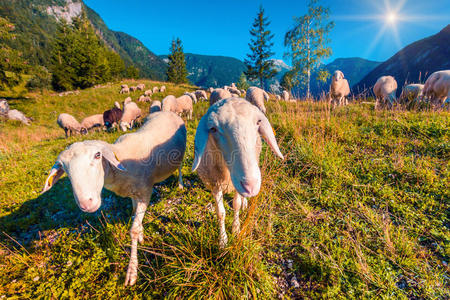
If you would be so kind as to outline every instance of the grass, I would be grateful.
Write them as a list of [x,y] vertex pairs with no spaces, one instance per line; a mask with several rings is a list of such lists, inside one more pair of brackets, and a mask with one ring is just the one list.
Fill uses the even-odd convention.
[[[102,111],[125,98],[118,94],[120,83],[102,88],[85,90],[76,95],[29,94],[27,98],[11,100],[10,104],[36,120],[30,128],[14,122],[0,123],[0,296],[23,298],[132,298],[136,297],[163,298],[447,298],[449,294],[450,225],[449,221],[450,177],[450,116],[449,112],[405,111],[374,111],[371,104],[355,104],[334,110],[321,103],[268,103],[268,114],[286,159],[280,162],[265,146],[261,158],[263,186],[259,195],[251,199],[249,211],[242,214],[243,228],[240,236],[231,238],[227,248],[219,251],[217,219],[211,205],[214,201],[195,173],[191,173],[195,129],[201,116],[207,109],[206,102],[195,105],[194,121],[187,122],[188,142],[183,172],[186,189],[177,190],[176,174],[157,187],[144,220],[145,240],[139,251],[140,272],[137,284],[130,288],[123,287],[129,252],[131,202],[104,190],[102,209],[93,215],[80,212],[73,199],[70,183],[65,176],[46,194],[41,195],[40,190],[56,157],[67,145],[82,139],[101,139],[112,143],[120,134],[97,132],[85,137],[64,138],[64,133],[56,124],[57,113],[68,112],[79,118]],[[193,87],[167,85],[169,94],[179,95]],[[231,231],[232,209],[227,206],[227,230]],[[138,103],[147,112],[149,104]],[[159,94],[152,99],[162,99],[166,94]],[[144,80],[147,86],[156,84]]]

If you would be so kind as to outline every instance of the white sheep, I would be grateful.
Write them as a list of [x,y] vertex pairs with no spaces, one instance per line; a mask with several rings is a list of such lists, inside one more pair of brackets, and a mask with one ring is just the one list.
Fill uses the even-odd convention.
[[177,98],[171,95],[170,95],[166,97],[165,97],[162,102],[162,111],[170,111],[175,113],[181,116],[181,115],[185,114],[186,115],[188,120],[192,119],[193,109],[193,103],[192,98],[188,95],[183,95]]
[[7,118],[10,120],[16,120],[21,122],[26,125],[30,125],[31,121],[31,119],[27,117],[26,117],[24,113],[18,110],[14,109],[10,110],[8,110],[7,114]]
[[423,93],[424,85],[422,84],[409,84],[405,86],[404,86],[402,90],[402,92],[400,96],[400,100],[405,104],[412,102],[418,102],[421,100]]
[[283,89],[282,95],[282,99],[285,101],[289,101],[290,97],[290,95],[288,91],[284,90]]
[[264,100],[269,98],[267,93],[263,90],[257,87],[249,87],[246,93],[246,100],[248,101],[260,109],[264,114],[266,113],[266,109],[264,104]]
[[344,75],[342,71],[338,70],[336,70],[333,75],[329,91],[329,96],[328,96],[330,105],[332,103],[333,103],[335,107],[339,102],[339,106],[347,105],[348,101],[346,97],[350,94],[350,89],[348,81],[344,78]]
[[212,93],[214,90],[214,88],[212,87],[210,87],[206,90],[210,93]]
[[[127,97],[127,99],[126,97],[123,103],[124,105],[128,103],[132,102],[132,98],[131,97]],[[120,105],[118,107],[120,110]]]
[[123,114],[121,119],[119,123],[119,125],[122,131],[127,131],[127,129],[132,129],[136,120],[142,115],[141,109],[139,108],[135,102],[129,102],[125,104],[124,105]]
[[195,94],[196,93],[186,92],[185,91],[184,95],[188,95],[192,99],[193,103],[197,103],[197,98]]
[[203,90],[196,90],[194,93],[197,99],[200,100],[207,100],[208,98],[206,92]]
[[160,87],[160,92],[163,93],[166,91],[166,86],[164,85]]
[[128,88],[128,85],[126,84],[122,84],[121,87],[121,89],[126,88]]
[[143,95],[142,95],[138,98],[138,102],[150,102],[151,100],[151,98],[147,96]]
[[155,87],[154,86],[152,90],[153,94],[154,94],[159,92],[159,88],[156,86]]
[[150,114],[153,113],[161,111],[161,106],[162,106],[160,101],[156,100],[154,100],[151,104],[150,109],[149,107],[149,112]]
[[450,98],[450,70],[441,70],[443,71],[438,71],[431,74],[425,83],[423,92],[424,96],[429,98],[431,103],[437,105],[439,104],[443,106],[448,98]]
[[122,87],[119,93],[122,94],[126,94],[124,93],[129,94],[130,92],[130,88],[126,87]]
[[88,131],[94,128],[98,127],[102,128],[104,125],[103,114],[97,114],[86,117],[82,120],[80,125],[85,129]]
[[231,98],[232,97],[231,93],[227,90],[218,88],[213,90],[210,96],[210,106],[211,106],[215,103],[223,99]]
[[396,97],[397,83],[394,77],[390,76],[381,76],[377,81],[374,86],[373,91],[375,95],[376,99],[375,108],[377,108],[380,104],[383,106],[388,105],[388,107],[392,107],[395,101],[396,101]]
[[43,190],[45,192],[52,188],[61,176],[66,172],[71,183],[75,201],[82,211],[91,213],[97,211],[101,204],[101,192],[103,187],[122,197],[128,197],[132,198],[134,217],[130,231],[131,239],[131,255],[124,285],[134,285],[137,279],[138,262],[137,249],[138,242],[143,243],[144,235],[142,222],[151,197],[154,184],[162,181],[169,177],[175,170],[179,169],[179,185],[182,186],[181,167],[186,145],[186,128],[182,119],[172,113],[166,112],[159,112],[151,115],[143,126],[136,132],[123,135],[117,139],[113,145],[102,141],[94,140],[74,143],[60,153],[46,180]]
[[145,96],[150,96],[148,97],[152,96],[153,92],[152,90],[146,90],[144,93]]
[[136,88],[137,90],[144,91],[145,88],[145,84],[141,83],[137,85]]
[[133,92],[137,90],[137,87],[136,86],[132,86],[129,88],[130,92]]
[[228,98],[215,103],[200,120],[195,137],[195,152],[192,170],[197,170],[199,176],[207,188],[211,190],[216,204],[216,211],[220,227],[219,244],[222,249],[227,243],[227,236],[225,228],[225,209],[223,203],[223,194],[236,191],[233,201],[234,218],[233,223],[233,233],[237,234],[240,230],[239,211],[242,205],[245,210],[247,203],[246,197],[252,197],[258,195],[261,185],[261,173],[258,165],[261,148],[261,142],[260,135],[264,138],[276,155],[283,159],[274,135],[273,130],[268,120],[260,110],[242,98]]
[[238,95],[240,98],[241,94],[241,91],[235,87],[228,87],[228,89],[227,89],[230,93]]
[[57,120],[57,124],[63,129],[64,129],[66,138],[70,136],[74,133],[79,133],[84,134],[87,132],[85,128],[83,128],[79,122],[71,115],[66,113],[62,113],[58,116]]
[[6,99],[0,99],[0,116],[4,116],[7,117],[8,112],[10,108],[8,103]]

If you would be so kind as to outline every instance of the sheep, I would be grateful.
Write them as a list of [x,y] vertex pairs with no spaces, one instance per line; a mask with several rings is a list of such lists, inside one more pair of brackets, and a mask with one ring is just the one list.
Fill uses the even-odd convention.
[[28,126],[30,125],[31,121],[32,120],[24,115],[26,114],[18,110],[14,109],[12,110],[8,110],[7,114],[7,118],[10,120],[15,120],[19,121]]
[[164,85],[160,87],[160,92],[163,93],[166,91],[166,86]]
[[245,99],[260,109],[264,114],[266,113],[266,109],[264,103],[264,101],[268,95],[265,91],[257,87],[249,87],[246,93],[246,97]]
[[121,87],[121,89],[126,88],[128,88],[128,85],[126,84],[122,84]]
[[147,96],[143,95],[142,95],[138,98],[138,102],[150,102],[151,100],[151,98]]
[[213,90],[213,91],[210,96],[210,106],[212,106],[212,105],[220,100],[230,98],[232,97],[231,93],[227,90],[218,88],[218,89]]
[[134,125],[134,123],[142,114],[141,110],[137,105],[135,102],[130,102],[124,105],[124,106],[122,118],[120,120],[119,126],[123,132],[127,131],[127,129],[132,129]]
[[58,116],[57,120],[57,124],[63,129],[64,129],[66,138],[72,135],[74,134],[72,133],[86,134],[87,132],[86,128],[83,128],[81,124],[71,115],[66,113],[62,113]]
[[184,95],[187,95],[191,97],[193,102],[193,103],[197,103],[197,98],[195,94],[196,93],[186,92],[185,91]]
[[194,162],[191,170],[196,171],[205,185],[212,193],[215,199],[216,209],[220,227],[219,246],[223,249],[227,243],[227,235],[225,229],[225,211],[223,203],[223,194],[236,191],[233,201],[234,217],[232,231],[234,235],[240,232],[239,210],[242,206],[244,210],[247,205],[246,197],[252,197],[257,195],[261,186],[261,173],[258,165],[261,148],[261,142],[260,135],[265,139],[274,153],[283,160],[284,158],[280,151],[272,128],[267,118],[258,108],[241,98],[228,98],[215,103],[201,119],[198,125],[195,138]]
[[[132,102],[132,98],[131,97],[127,97],[127,99],[126,97],[123,103],[124,105],[130,102]],[[117,107],[120,108],[120,107],[121,106]]]
[[152,90],[146,90],[144,93],[145,96],[152,96],[153,93]]
[[290,97],[290,95],[288,91],[284,90],[282,94],[282,99],[285,101],[289,101]]
[[122,94],[126,94],[125,93],[129,94],[130,92],[130,88],[126,87],[125,88],[121,88],[120,92],[118,93]]
[[182,119],[173,113],[167,112],[160,112],[151,115],[143,126],[138,131],[120,136],[113,145],[99,140],[91,140],[74,143],[59,154],[45,182],[43,193],[51,189],[66,171],[71,183],[75,202],[82,211],[92,213],[98,210],[101,205],[101,192],[103,187],[122,197],[128,197],[132,199],[134,217],[130,231],[131,241],[131,254],[124,285],[135,285],[137,278],[138,259],[137,248],[138,242],[143,243],[144,235],[142,222],[151,197],[154,184],[163,181],[178,169],[179,173],[178,177],[179,187],[182,187],[181,168],[186,146],[186,128]]
[[161,111],[161,102],[157,100],[156,100],[152,102],[150,108],[149,107],[149,112],[150,114],[153,113]]
[[141,83],[137,85],[136,88],[138,90],[143,91],[145,88],[145,84]]
[[431,74],[428,78],[425,83],[423,92],[424,96],[429,98],[431,102],[436,105],[438,104],[445,105],[446,99],[450,97],[450,70],[443,70],[441,71],[437,71]]
[[200,100],[206,100],[208,99],[207,96],[206,92],[203,90],[196,90],[194,93],[197,99]]
[[214,88],[210,87],[206,90],[210,93],[212,93],[214,90]]
[[120,120],[122,118],[123,112],[120,108],[117,108],[116,106],[111,109],[104,112],[103,115],[104,124],[107,129],[109,129],[115,126]]
[[159,91],[159,88],[157,86],[153,87],[153,91],[152,89],[153,94],[156,93],[160,92]]
[[234,87],[228,87],[228,89],[227,89],[230,93],[238,95],[240,98],[241,94],[240,90]]
[[245,90],[243,89],[238,90],[242,93],[240,94],[243,95],[245,94]]
[[375,108],[379,107],[380,101],[382,106],[388,105],[388,107],[392,107],[392,106],[396,100],[397,81],[391,76],[381,76],[377,81],[374,86],[373,91],[375,95],[376,99]]
[[0,116],[4,116],[6,117],[10,108],[9,109],[9,105],[6,99],[0,99]]
[[232,83],[231,83],[230,87],[232,88],[236,88],[236,86],[234,82]]
[[100,127],[100,128],[104,126],[103,114],[97,114],[86,117],[81,122],[81,124],[82,128],[86,129],[88,131],[91,129],[98,127]]
[[170,111],[175,113],[179,115],[186,114],[188,119],[192,119],[193,109],[192,99],[189,95],[184,95],[178,98],[175,98],[175,96],[170,95],[166,97],[165,97],[162,102],[162,111]]
[[423,93],[424,85],[422,84],[409,84],[405,86],[404,85],[402,92],[400,96],[400,99],[403,104],[407,104],[415,102],[419,102],[422,97]]
[[132,86],[129,88],[130,92],[133,92],[137,90],[137,87],[136,86]]
[[338,100],[339,106],[346,105],[348,104],[348,100],[346,98],[350,93],[350,88],[348,82],[344,77],[344,75],[342,71],[338,70],[336,70],[333,75],[332,80],[329,91],[328,99],[330,104],[333,103],[335,107],[336,106]]

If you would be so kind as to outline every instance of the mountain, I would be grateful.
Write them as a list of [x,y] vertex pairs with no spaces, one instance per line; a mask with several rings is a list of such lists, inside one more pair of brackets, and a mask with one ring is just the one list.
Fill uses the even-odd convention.
[[[214,56],[185,53],[186,66],[188,73],[188,79],[195,85],[203,87],[221,87],[238,81],[240,76],[246,69],[245,64],[238,59],[224,56]],[[166,62],[168,62],[166,54],[161,56]]]
[[107,45],[121,56],[127,66],[134,65],[140,70],[140,76],[157,80],[164,80],[166,65],[159,57],[150,51],[138,40],[124,33],[116,32],[109,29],[102,19],[95,11],[91,9],[81,0],[0,0],[0,15],[6,18],[15,25],[16,40],[6,42],[12,47],[22,52],[24,57],[32,65],[38,65],[49,66],[52,40],[57,31],[58,25],[62,20],[69,22],[75,17],[80,15],[84,9],[88,18],[95,29],[97,34]]
[[[438,70],[450,69],[450,25],[448,25],[438,33],[434,35],[415,42],[405,47],[385,62],[381,64],[372,71],[360,81],[357,85],[353,87],[353,91],[363,91],[365,88],[373,86],[378,78],[384,75],[390,75],[395,77],[399,86],[401,86],[406,82],[424,82],[428,75]],[[398,88],[398,93],[402,90]]]

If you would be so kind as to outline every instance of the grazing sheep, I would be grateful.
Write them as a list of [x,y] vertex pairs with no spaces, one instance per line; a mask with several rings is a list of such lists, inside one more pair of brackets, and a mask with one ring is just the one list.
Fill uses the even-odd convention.
[[246,97],[245,99],[260,109],[264,114],[266,113],[266,109],[264,103],[264,101],[268,95],[265,91],[257,87],[249,87],[246,93]]
[[175,113],[179,115],[186,114],[188,119],[192,119],[193,109],[193,102],[191,97],[187,95],[184,95],[178,98],[175,98],[175,96],[170,95],[166,97],[165,97],[162,102],[162,111],[170,111]]
[[193,103],[197,103],[197,98],[195,94],[196,93],[186,92],[185,91],[184,95],[187,95],[191,97],[193,102]]
[[139,108],[135,102],[131,102],[124,104],[123,114],[121,119],[119,125],[122,131],[127,131],[127,129],[132,129],[136,120],[142,115],[141,109]]
[[350,88],[347,80],[345,79],[344,78],[344,74],[340,70],[336,70],[333,75],[331,85],[330,84],[329,96],[328,96],[330,105],[332,103],[336,106],[338,101],[339,105],[339,106],[346,105],[348,104],[348,100],[346,98],[350,93]]
[[126,84],[122,84],[121,87],[121,89],[126,88],[128,88],[128,85]]
[[228,89],[227,89],[230,93],[238,95],[240,98],[241,94],[240,90],[235,87],[228,87]]
[[275,138],[273,130],[268,120],[260,110],[242,98],[228,98],[215,103],[200,120],[195,137],[195,155],[192,170],[197,170],[199,176],[207,188],[211,190],[216,204],[216,211],[220,227],[219,244],[222,249],[227,243],[227,235],[225,229],[225,209],[223,203],[223,194],[236,191],[233,201],[234,218],[232,230],[235,235],[240,232],[239,210],[242,206],[244,210],[247,205],[246,197],[252,197],[258,194],[261,184],[261,173],[258,165],[261,148],[261,142],[260,135],[264,138],[276,155],[283,159]]
[[132,92],[133,92],[137,90],[137,87],[136,86],[132,86],[129,88],[131,93]]
[[130,92],[130,88],[126,87],[125,87],[121,88],[121,89],[119,93],[121,94],[125,94],[125,93],[129,94]]
[[402,103],[406,104],[414,102],[419,102],[422,97],[424,86],[423,84],[409,84],[404,87],[400,96],[400,99]]
[[4,116],[6,117],[10,108],[9,109],[9,105],[6,99],[0,99],[0,116]]
[[156,93],[160,92],[159,91],[159,88],[157,86],[153,87],[153,91],[152,89],[153,94]]
[[128,197],[132,199],[134,216],[130,230],[131,242],[131,254],[124,285],[134,285],[137,279],[138,262],[137,249],[138,242],[143,243],[144,235],[142,222],[151,197],[154,184],[162,181],[169,177],[175,170],[179,169],[179,186],[182,187],[181,167],[186,146],[186,128],[182,119],[172,113],[166,112],[152,114],[143,126],[136,132],[123,135],[117,139],[114,144],[109,144],[103,141],[95,140],[74,143],[60,153],[46,180],[43,190],[45,192],[52,188],[66,171],[71,184],[75,201],[82,211],[93,213],[101,206],[101,192],[103,187],[122,197]]
[[[114,106],[119,109],[121,109],[121,107],[118,101],[115,101]],[[127,97],[124,102],[126,102],[128,98],[129,98],[131,102],[131,98],[129,97]]]
[[166,87],[164,84],[162,87],[161,85],[160,92],[163,93],[166,91]]
[[200,100],[206,100],[208,99],[207,96],[206,92],[203,90],[196,90],[194,93],[197,99]]
[[213,91],[210,96],[210,106],[212,106],[212,105],[220,100],[230,98],[232,97],[231,93],[227,90],[218,88],[218,89],[213,90]]
[[150,108],[149,107],[149,112],[150,114],[153,113],[161,111],[161,102],[157,100],[156,100],[152,102]]
[[442,106],[446,103],[446,99],[450,97],[450,70],[441,70],[443,71],[438,71],[431,74],[425,83],[423,92],[424,96],[429,98],[431,103],[435,105],[441,104]]
[[146,90],[144,93],[145,96],[150,96],[148,97],[152,96],[153,92],[152,90]]
[[137,85],[136,88],[137,90],[144,91],[145,88],[145,84],[141,83]]
[[284,90],[282,94],[282,99],[285,101],[289,101],[290,97],[290,95],[288,91]]
[[57,120],[57,124],[63,129],[64,129],[66,138],[70,136],[74,133],[84,134],[87,133],[87,130],[81,126],[81,125],[72,115],[65,113],[63,113],[58,116]]
[[31,119],[25,116],[25,114],[19,110],[13,109],[14,110],[9,110],[7,113],[7,118],[10,120],[16,120],[21,122],[26,125],[30,125],[31,123]]
[[377,81],[374,86],[373,91],[375,95],[376,99],[375,108],[377,108],[381,103],[381,106],[385,106],[392,107],[392,106],[396,100],[397,81],[391,76],[381,76]]
[[138,102],[150,102],[151,100],[151,98],[147,96],[143,95],[142,95],[138,98]]
[[109,129],[115,126],[120,120],[122,118],[123,112],[120,108],[117,108],[116,106],[111,109],[104,112],[103,115],[104,124],[107,129]]
[[210,87],[206,90],[210,93],[212,93],[214,90],[214,88]]
[[101,128],[104,125],[103,114],[94,114],[96,115],[89,116],[85,118],[81,121],[81,126],[88,131],[94,128],[99,127]]

